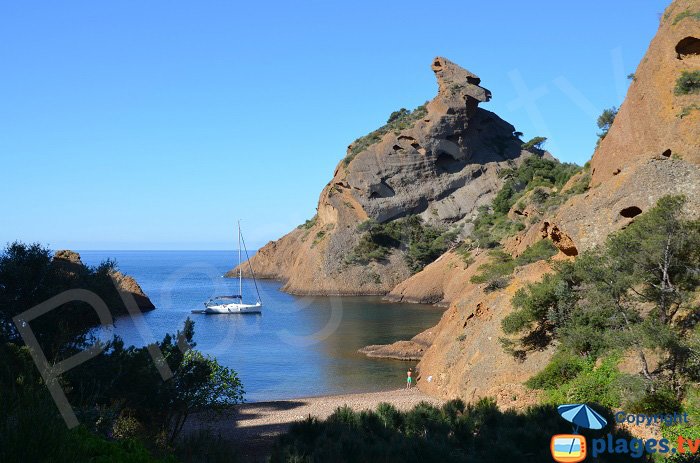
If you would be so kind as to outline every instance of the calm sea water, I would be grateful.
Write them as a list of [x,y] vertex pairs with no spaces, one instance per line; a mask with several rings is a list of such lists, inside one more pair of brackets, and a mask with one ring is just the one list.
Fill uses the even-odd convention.
[[[195,321],[195,341],[199,350],[215,357],[223,364],[237,371],[245,387],[247,401],[256,401],[355,392],[379,391],[404,386],[406,368],[414,363],[382,359],[370,359],[356,352],[362,346],[407,339],[438,322],[443,309],[425,305],[387,303],[376,297],[296,297],[280,291],[281,283],[267,280],[257,281],[264,306],[262,315],[193,315],[190,310],[203,308],[203,302],[215,295],[237,294],[238,279],[222,279],[223,273],[231,268],[238,258],[232,251],[81,251],[82,261],[89,265],[95,265],[107,258],[115,259],[120,269],[135,278],[158,308],[136,322],[129,317],[118,318],[106,334],[118,334],[129,344],[140,346],[148,344],[180,329],[188,316]],[[253,302],[256,297],[252,280],[244,280],[244,300]]]

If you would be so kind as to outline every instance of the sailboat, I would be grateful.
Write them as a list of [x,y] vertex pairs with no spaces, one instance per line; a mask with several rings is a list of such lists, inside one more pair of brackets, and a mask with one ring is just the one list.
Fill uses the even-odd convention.
[[[204,303],[205,310],[193,310],[192,313],[215,314],[261,314],[262,304],[258,287],[254,272],[252,267],[241,231],[240,222],[238,222],[238,277],[239,283],[238,287],[239,291],[237,295],[222,296],[218,296],[211,299]],[[257,295],[257,302],[253,304],[247,304],[243,302],[242,284],[241,245],[245,251],[246,258],[248,263],[255,287]]]

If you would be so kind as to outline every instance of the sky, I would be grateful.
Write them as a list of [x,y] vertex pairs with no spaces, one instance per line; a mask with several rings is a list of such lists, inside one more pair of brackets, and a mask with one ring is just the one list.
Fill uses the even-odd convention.
[[278,1],[70,0],[60,1],[0,1],[0,245],[16,240],[41,243],[55,249],[235,249],[235,222],[240,219],[250,249],[278,238],[314,214],[320,191],[329,180],[351,141],[385,123],[392,110],[416,107],[436,95],[437,85],[429,64],[434,56],[444,56],[481,77],[494,98],[481,106],[513,124],[526,137],[547,136],[547,147],[559,160],[584,164],[591,156],[596,138],[596,118],[604,108],[621,104],[633,73],[655,32],[667,1],[656,0],[523,1]]

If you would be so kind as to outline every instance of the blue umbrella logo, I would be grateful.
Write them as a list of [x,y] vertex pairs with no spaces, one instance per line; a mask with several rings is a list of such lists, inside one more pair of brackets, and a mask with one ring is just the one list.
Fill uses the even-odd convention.
[[604,428],[607,424],[606,419],[597,412],[585,404],[565,404],[557,407],[558,413],[566,420],[572,423],[574,431],[574,434],[578,434],[579,428],[598,430]]

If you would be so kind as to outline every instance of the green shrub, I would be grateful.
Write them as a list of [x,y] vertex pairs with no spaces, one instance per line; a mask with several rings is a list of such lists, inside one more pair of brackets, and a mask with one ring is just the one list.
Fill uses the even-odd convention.
[[527,380],[525,384],[530,388],[535,389],[555,389],[577,377],[583,370],[590,367],[590,361],[582,357],[564,353],[558,353],[551,359],[549,363],[544,369]]
[[548,259],[558,253],[558,249],[554,245],[549,239],[542,239],[531,246],[527,247],[523,253],[515,259],[516,266],[522,266],[542,260]]
[[471,251],[471,247],[467,242],[462,242],[457,246],[456,246],[454,250],[457,255],[460,256],[466,267],[470,266],[474,261]]
[[578,403],[593,402],[607,407],[618,408],[622,400],[621,392],[618,381],[621,375],[617,367],[619,358],[615,356],[607,357],[597,368],[591,362],[573,379],[547,391],[549,400],[553,403]]
[[524,150],[534,152],[541,151],[543,146],[547,139],[546,137],[537,136],[522,144],[521,147]]
[[508,284],[510,276],[517,267],[526,265],[541,260],[547,259],[558,252],[556,247],[548,240],[541,240],[529,247],[519,256],[514,260],[511,255],[500,249],[496,249],[489,251],[490,261],[479,266],[478,273],[472,276],[470,280],[473,283],[487,283],[485,290],[487,292],[505,288]]
[[479,272],[471,277],[470,281],[477,284],[482,283],[490,283],[497,279],[510,276],[515,268],[516,264],[515,260],[507,253],[500,249],[495,249],[490,251],[489,250],[490,261],[478,267]]
[[315,215],[310,219],[306,220],[303,224],[299,225],[297,228],[301,229],[305,229],[307,230],[311,228],[316,224],[318,217],[319,216]]
[[536,188],[533,192],[531,197],[532,201],[533,202],[537,204],[544,204],[550,195],[543,189],[541,188]]
[[[399,412],[392,405],[382,404],[374,411],[355,413],[350,410],[336,413],[325,421],[310,418],[292,425],[288,433],[279,437],[272,450],[270,462],[312,462],[331,461],[340,463],[381,461],[409,463],[454,462],[501,463],[505,461],[530,462],[542,462],[551,460],[549,444],[552,435],[563,431],[562,422],[554,406],[548,405],[533,407],[521,412],[500,411],[492,399],[482,399],[466,406],[461,400],[448,401],[440,408],[424,402],[405,412]],[[589,438],[611,433],[616,437],[629,436],[616,430],[611,410],[594,407],[608,419],[613,428],[602,431],[581,431]],[[627,455],[605,454],[598,459],[602,462],[626,461]]]
[[359,225],[357,230],[362,233],[358,243],[345,259],[347,264],[366,264],[372,261],[380,261],[386,259],[394,249],[403,249],[405,259],[409,267],[415,272],[419,271],[428,264],[435,260],[453,245],[457,235],[456,230],[448,230],[425,224],[419,216],[414,215],[384,223],[380,223],[370,219]]
[[674,95],[681,95],[692,94],[700,92],[700,70],[690,71],[683,70],[676,82],[676,85],[674,91]]
[[586,192],[590,188],[591,172],[584,172],[566,192],[566,196],[582,194]]
[[686,18],[691,18],[696,20],[700,20],[700,11],[694,12],[692,12],[692,11],[688,9],[680,13],[674,18],[673,23],[674,25]]
[[492,292],[506,288],[510,282],[510,278],[503,276],[505,277],[499,277],[492,280],[488,282],[484,289],[486,293]]
[[312,247],[314,247],[324,239],[327,233],[326,230],[319,230],[316,234],[312,243]]
[[628,403],[626,407],[629,412],[634,413],[654,414],[680,412],[683,408],[681,402],[673,391],[662,385],[654,391],[648,391],[639,399]]

